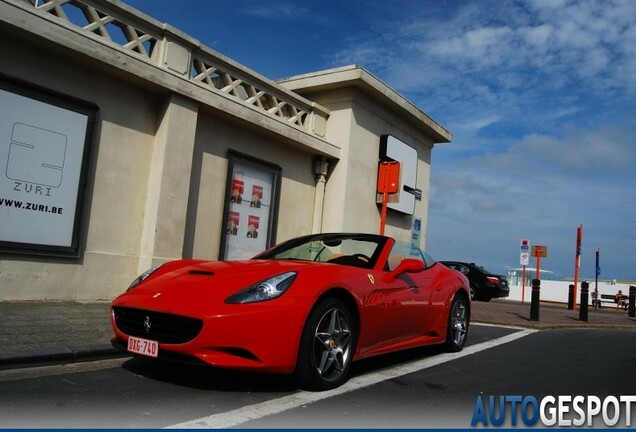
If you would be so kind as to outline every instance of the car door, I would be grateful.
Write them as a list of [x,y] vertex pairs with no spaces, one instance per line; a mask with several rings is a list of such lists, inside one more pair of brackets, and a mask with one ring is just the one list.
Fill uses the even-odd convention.
[[[362,335],[363,350],[378,351],[403,343],[427,333],[435,323],[434,314],[429,313],[433,291],[432,285],[436,272],[429,268],[417,273],[403,273],[395,278],[390,278],[390,274],[406,256],[393,253],[389,260],[389,265],[382,271],[376,271],[371,275],[375,281],[374,285],[365,301],[363,318],[365,321]],[[418,257],[407,256],[413,260]]]

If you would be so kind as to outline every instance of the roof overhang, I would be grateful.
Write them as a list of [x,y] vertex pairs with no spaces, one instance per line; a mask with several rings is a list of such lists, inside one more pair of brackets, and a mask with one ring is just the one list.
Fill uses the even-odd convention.
[[430,137],[434,143],[449,143],[452,139],[452,134],[429,116],[393,89],[365,69],[356,65],[351,65],[338,68],[315,72],[282,79],[275,81],[288,89],[302,94],[319,92],[351,87],[357,88],[393,111]]

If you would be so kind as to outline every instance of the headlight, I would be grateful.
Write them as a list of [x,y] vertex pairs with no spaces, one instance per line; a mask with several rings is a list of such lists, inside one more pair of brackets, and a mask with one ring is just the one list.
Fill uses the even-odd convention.
[[259,302],[273,299],[283,294],[292,284],[296,277],[297,273],[295,272],[288,272],[275,276],[255,284],[234,294],[225,300],[226,303],[234,304]]
[[146,271],[137,277],[130,285],[127,289],[127,291],[130,291],[146,279],[160,267],[161,266],[157,266]]

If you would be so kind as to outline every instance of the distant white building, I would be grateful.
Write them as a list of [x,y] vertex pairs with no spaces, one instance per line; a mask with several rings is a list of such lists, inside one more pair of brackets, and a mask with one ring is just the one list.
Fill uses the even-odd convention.
[[[523,268],[513,268],[507,270],[507,276],[509,284],[520,285],[522,284],[523,274]],[[557,278],[557,276],[555,272],[547,270],[540,270],[540,275],[539,279],[544,280],[553,280]],[[536,278],[536,269],[532,268],[526,268],[526,286],[530,286],[532,281],[532,280]]]
[[[568,303],[569,290],[569,286],[574,283],[572,280],[558,279],[554,278],[555,273],[547,270],[540,270],[540,300],[561,303]],[[522,286],[522,269],[508,269],[508,278],[510,289],[510,293],[506,300],[530,302],[532,290],[532,281],[535,277],[536,269],[526,269],[526,281],[525,286]],[[599,297],[604,294],[607,295],[615,295],[620,289],[626,296],[629,292],[630,282],[618,282],[615,280],[608,280],[598,281],[598,286],[595,280],[590,280],[582,279],[577,283],[576,298],[576,303],[580,304],[581,283],[585,281],[589,282],[589,301],[591,301],[593,291],[598,290]]]

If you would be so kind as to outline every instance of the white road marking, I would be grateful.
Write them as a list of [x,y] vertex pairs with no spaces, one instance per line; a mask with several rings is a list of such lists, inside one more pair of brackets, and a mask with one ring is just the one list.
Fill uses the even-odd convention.
[[475,325],[487,327],[505,328],[509,329],[520,330],[527,330],[527,328],[525,327],[510,325],[496,324],[492,323],[480,322],[475,322],[471,321],[470,326]]
[[173,425],[166,428],[192,428],[221,429],[234,427],[247,422],[273,415],[332,397],[337,396],[391,379],[429,368],[463,357],[477,353],[522,338],[538,331],[531,329],[525,329],[515,333],[464,348],[460,353],[446,353],[383,370],[355,377],[337,389],[321,392],[307,392],[303,391],[279,398],[221,413]]

